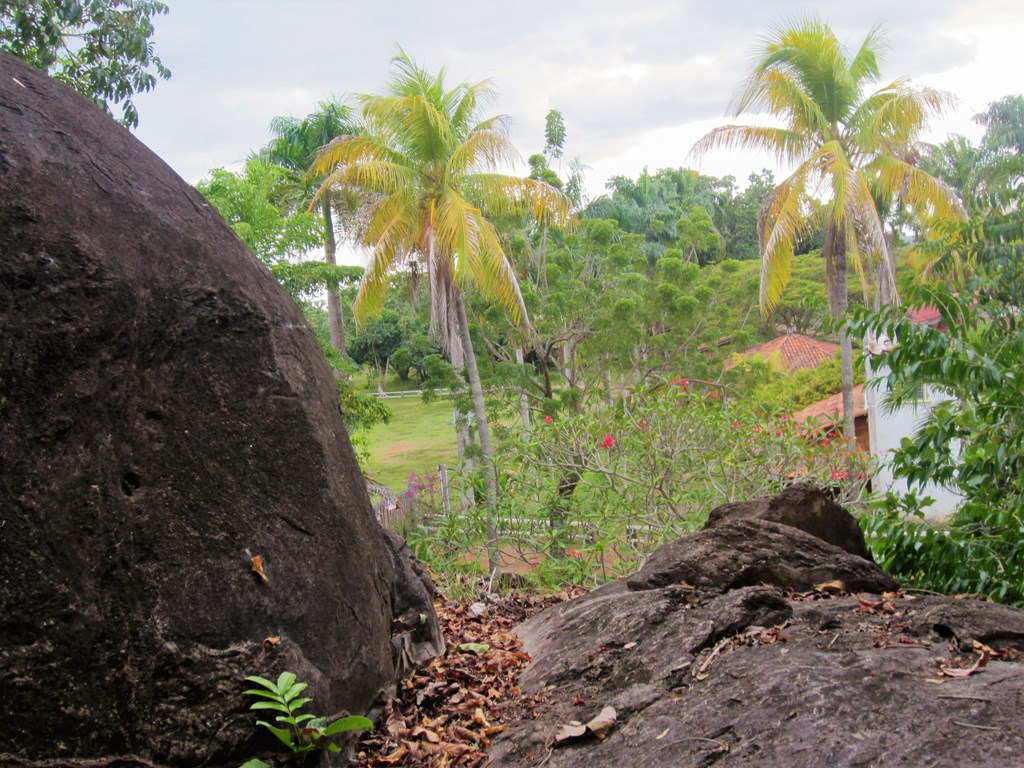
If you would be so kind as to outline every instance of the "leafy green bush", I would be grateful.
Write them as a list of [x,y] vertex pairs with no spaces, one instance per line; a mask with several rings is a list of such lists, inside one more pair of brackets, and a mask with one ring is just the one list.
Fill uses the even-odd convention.
[[1024,531],[1018,514],[1008,510],[968,507],[958,512],[943,527],[924,521],[924,509],[932,500],[923,500],[912,492],[901,497],[891,494],[874,505],[874,513],[860,518],[867,542],[876,560],[883,569],[897,576],[908,586],[953,594],[974,594],[998,601],[1024,605],[1024,557],[1021,553]]
[[891,348],[877,357],[876,370],[885,370],[889,401],[895,405],[914,402],[921,387],[934,387],[953,397],[934,409],[916,436],[904,440],[891,459],[894,476],[905,479],[912,489],[930,482],[956,490],[964,499],[943,529],[935,529],[919,519],[920,504],[916,498],[885,499],[876,516],[865,521],[877,558],[895,574],[916,585],[948,592],[978,593],[993,599],[1024,605],[1024,409],[1024,376],[1020,375],[1024,351],[1024,325],[1021,320],[1020,298],[1024,293],[1024,266],[1019,255],[1024,238],[1024,212],[1019,198],[1006,205],[1000,203],[969,221],[946,224],[936,242],[942,254],[938,267],[973,272],[974,279],[958,291],[940,284],[915,288],[909,296],[911,306],[938,308],[941,324],[936,328],[912,321],[901,310],[889,309],[872,315],[859,314],[853,332],[895,340]]

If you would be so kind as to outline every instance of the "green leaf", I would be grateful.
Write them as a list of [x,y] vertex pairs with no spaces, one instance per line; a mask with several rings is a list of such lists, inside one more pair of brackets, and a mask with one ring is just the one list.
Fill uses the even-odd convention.
[[281,673],[278,679],[277,684],[275,687],[277,691],[283,695],[288,691],[295,682],[296,678],[295,674],[287,671]]
[[257,701],[250,706],[250,710],[258,710],[269,709],[279,711],[289,715],[291,714],[291,710],[287,707],[275,701]]
[[361,731],[371,731],[373,728],[373,723],[368,718],[360,716],[348,716],[335,721],[321,731],[323,736],[330,736],[339,733],[356,730]]
[[250,689],[244,691],[243,694],[258,696],[280,702],[282,698],[275,692],[259,690],[260,689]]
[[265,678],[258,676],[248,676],[244,679],[247,681],[256,683],[263,686],[270,691],[276,691],[277,689],[274,683]]
[[272,768],[269,764],[261,760],[253,758],[249,760],[242,764],[239,768]]
[[[305,683],[299,683],[294,685],[284,694],[283,699],[286,703],[292,700],[300,693],[309,686]],[[309,701],[311,699],[305,699],[305,701]]]
[[257,724],[266,728],[272,733],[284,744],[295,752],[296,747],[292,739],[292,734],[288,731],[270,724],[264,721],[257,721]]
[[491,650],[491,645],[484,643],[476,643],[468,642],[456,646],[457,652],[473,653],[477,655],[483,655]]

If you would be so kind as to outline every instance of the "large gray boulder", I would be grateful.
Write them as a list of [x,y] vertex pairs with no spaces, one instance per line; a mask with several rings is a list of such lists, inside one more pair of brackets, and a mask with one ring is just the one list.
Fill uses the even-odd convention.
[[[393,569],[340,417],[334,384],[317,343],[292,301],[202,198],[135,138],[82,97],[0,52],[0,692],[0,763],[126,755],[167,765],[233,765],[259,747],[242,677],[291,670],[309,683],[317,713],[364,712],[393,676],[389,634]],[[266,582],[251,567],[261,557]]]
[[[490,757],[493,768],[664,766],[788,766],[794,768],[862,766],[1006,766],[1019,764],[1024,753],[1024,612],[1004,606],[937,596],[878,592],[897,586],[878,566],[793,527],[741,515],[664,546],[631,578],[606,585],[581,598],[555,606],[529,620],[517,630],[533,660],[519,680],[525,697],[535,705],[530,717],[497,738]],[[616,722],[603,741],[591,736],[557,743],[562,726],[595,718],[606,706],[616,710]],[[841,582],[856,595],[837,595],[837,583],[810,589],[816,579]],[[826,530],[842,528],[843,520],[824,520]]]

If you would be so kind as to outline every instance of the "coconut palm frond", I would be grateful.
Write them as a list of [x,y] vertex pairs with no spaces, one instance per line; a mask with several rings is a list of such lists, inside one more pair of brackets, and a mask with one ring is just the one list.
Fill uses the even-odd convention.
[[802,161],[815,144],[801,133],[784,128],[755,126],[725,125],[714,129],[699,140],[690,151],[692,155],[699,158],[716,149],[749,149],[768,153],[785,164]]
[[788,129],[802,135],[828,136],[829,124],[819,107],[803,88],[801,83],[789,73],[773,70],[768,70],[760,75],[745,94],[743,102],[749,108],[781,116],[786,120]]
[[759,237],[763,250],[759,296],[759,302],[762,315],[766,317],[772,313],[791,277],[794,245],[805,225],[807,218],[804,209],[808,179],[814,172],[809,163],[805,163],[769,195],[759,216]]
[[527,215],[540,223],[563,227],[572,227],[575,221],[568,198],[560,191],[543,181],[500,174],[475,174],[466,179],[465,188],[468,196],[486,212],[497,216],[514,215]]
[[516,164],[521,158],[506,135],[501,131],[493,129],[473,130],[452,152],[447,163],[446,174],[450,177],[470,173],[492,171],[505,166]]

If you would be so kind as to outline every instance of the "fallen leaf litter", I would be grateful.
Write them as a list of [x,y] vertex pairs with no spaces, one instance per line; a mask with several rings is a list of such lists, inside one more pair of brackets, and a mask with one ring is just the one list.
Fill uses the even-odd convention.
[[[398,766],[405,768],[476,768],[485,762],[491,738],[508,729],[516,721],[533,718],[536,705],[544,700],[542,695],[524,696],[518,686],[519,675],[530,660],[512,629],[523,620],[551,605],[582,594],[583,589],[551,596],[513,594],[467,605],[441,601],[435,604],[448,648],[444,656],[434,660],[399,686],[397,697],[387,701],[378,728],[359,741],[352,765],[367,768]],[[608,733],[602,722],[595,723],[595,730]]]

